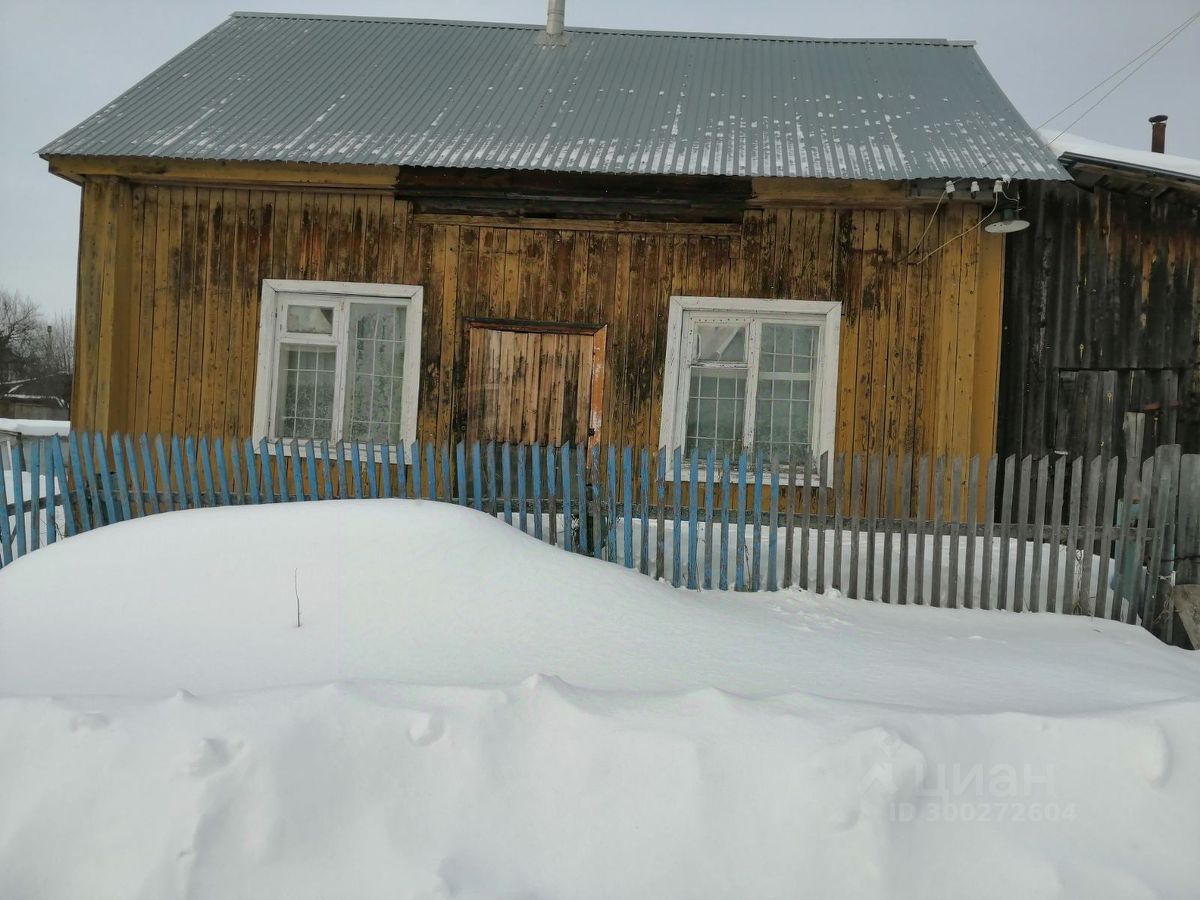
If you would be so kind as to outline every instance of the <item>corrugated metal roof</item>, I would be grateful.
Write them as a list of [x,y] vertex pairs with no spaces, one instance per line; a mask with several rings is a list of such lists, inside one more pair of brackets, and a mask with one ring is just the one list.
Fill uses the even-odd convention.
[[878,180],[950,177],[1065,178],[1062,168],[991,78],[971,44],[932,40],[845,40],[568,29],[566,46],[539,45],[540,26],[247,13],[237,13],[96,114],[42,149],[43,154],[370,164],[589,172],[823,177]]

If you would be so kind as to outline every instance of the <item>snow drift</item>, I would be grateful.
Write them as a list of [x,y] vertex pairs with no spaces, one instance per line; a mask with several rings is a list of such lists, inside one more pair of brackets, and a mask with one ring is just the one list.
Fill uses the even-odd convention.
[[469,510],[415,501],[371,500],[173,513],[108,527],[41,550],[0,573],[0,897],[839,897],[1186,897],[1200,872],[1191,843],[1200,829],[1200,668],[1194,656],[1161,646],[1135,627],[1067,617],[889,607],[795,592],[747,595],[677,591],[609,564],[569,555]]

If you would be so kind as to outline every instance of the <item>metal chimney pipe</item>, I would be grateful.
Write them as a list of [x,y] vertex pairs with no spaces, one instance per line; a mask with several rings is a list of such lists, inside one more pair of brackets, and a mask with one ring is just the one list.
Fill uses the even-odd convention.
[[565,15],[565,0],[548,0],[548,7],[547,22],[545,32],[549,38],[554,39],[561,37],[563,32]]
[[1150,117],[1148,121],[1152,124],[1152,128],[1151,151],[1157,153],[1165,153],[1165,141],[1166,123],[1168,119],[1167,115],[1160,114]]

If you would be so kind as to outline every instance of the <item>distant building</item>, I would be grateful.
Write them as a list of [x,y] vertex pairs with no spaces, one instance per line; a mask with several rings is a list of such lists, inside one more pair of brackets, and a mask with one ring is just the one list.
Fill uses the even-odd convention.
[[43,420],[69,420],[72,379],[71,374],[57,374],[14,381],[0,384],[0,419]]

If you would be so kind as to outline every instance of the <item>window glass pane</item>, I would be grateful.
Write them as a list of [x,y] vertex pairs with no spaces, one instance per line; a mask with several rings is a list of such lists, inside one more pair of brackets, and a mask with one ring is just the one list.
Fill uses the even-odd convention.
[[405,345],[405,321],[406,311],[404,307],[380,304],[351,304],[349,319],[349,352],[345,401],[344,424],[345,438],[358,441],[374,440],[395,443],[400,441],[402,391]]
[[286,316],[286,330],[291,333],[312,334],[332,334],[333,326],[333,307],[321,307],[297,305],[288,305]]
[[762,327],[762,341],[755,409],[754,430],[755,452],[761,451],[765,458],[775,457],[782,461],[803,458],[812,454],[812,374],[814,370],[818,331],[818,326],[764,323]]
[[684,450],[689,455],[694,447],[703,459],[711,448],[719,461],[725,453],[733,457],[741,450],[745,408],[746,371],[734,369],[715,369],[696,366],[691,369]]
[[335,382],[336,351],[332,348],[283,346],[280,355],[280,372],[277,384],[277,437],[289,437],[326,439],[332,437],[332,419]]
[[747,337],[747,329],[745,325],[729,325],[697,323],[695,327],[695,345],[693,349],[695,362],[745,363],[746,359]]

